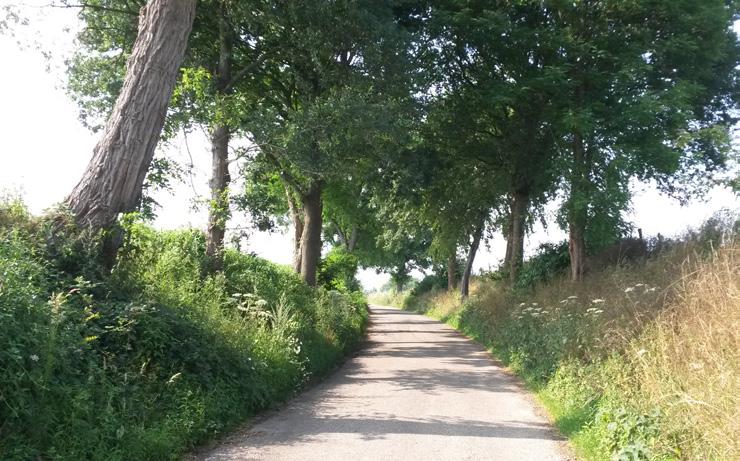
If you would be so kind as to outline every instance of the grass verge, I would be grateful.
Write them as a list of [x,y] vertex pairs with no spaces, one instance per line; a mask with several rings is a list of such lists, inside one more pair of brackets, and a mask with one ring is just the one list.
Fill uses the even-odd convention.
[[676,246],[638,266],[608,269],[591,275],[586,281],[577,284],[558,278],[526,290],[512,290],[493,280],[479,280],[474,295],[462,304],[456,294],[434,291],[407,296],[402,305],[445,322],[486,346],[526,383],[546,409],[561,432],[569,438],[578,456],[586,460],[728,460],[740,458],[739,439],[727,435],[740,433],[737,415],[740,392],[738,373],[740,358],[737,336],[740,326],[740,268],[737,257],[740,245],[729,240],[718,249],[693,239]]

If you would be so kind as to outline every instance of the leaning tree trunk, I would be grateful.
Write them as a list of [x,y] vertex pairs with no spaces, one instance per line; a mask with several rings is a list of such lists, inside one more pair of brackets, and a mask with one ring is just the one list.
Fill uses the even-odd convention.
[[[206,247],[206,254],[210,272],[220,271],[223,266],[223,255],[225,232],[229,214],[229,205],[228,186],[230,182],[228,154],[231,131],[229,126],[222,122],[218,122],[214,127],[211,134],[212,151],[212,174],[210,183],[211,195]],[[219,59],[215,79],[215,88],[219,101],[227,95],[231,77],[232,46],[231,32],[222,3],[219,18]]]
[[310,286],[316,286],[318,264],[321,256],[322,210],[323,206],[321,194],[322,187],[320,183],[314,182],[310,187],[307,193],[303,195],[302,200],[304,215],[304,224],[301,242],[301,275],[303,280]]
[[525,228],[526,216],[529,205],[529,195],[527,191],[519,190],[514,192],[512,197],[510,234],[508,242],[510,246],[509,275],[511,283],[516,282],[519,271],[523,263],[523,251]]
[[469,297],[469,287],[473,264],[482,236],[485,225],[485,220],[474,230],[473,239],[470,246],[466,265],[461,280],[461,296],[463,299]]
[[456,253],[454,247],[448,259],[447,264],[448,292],[455,289],[457,285],[457,268]]
[[196,0],[152,0],[140,10],[139,31],[128,62],[123,87],[105,127],[102,137],[94,149],[94,154],[82,178],[65,201],[79,225],[100,229],[113,225],[119,213],[134,211],[141,200],[142,186],[160,136],[168,106],[186,48],[195,13]]
[[569,252],[571,271],[571,279],[574,281],[579,281],[583,279],[586,249],[585,244],[586,213],[583,197],[588,193],[587,189],[587,177],[585,172],[586,166],[585,152],[583,140],[579,133],[574,133],[573,151],[574,159],[573,175],[571,182],[571,193],[568,216],[569,220]]

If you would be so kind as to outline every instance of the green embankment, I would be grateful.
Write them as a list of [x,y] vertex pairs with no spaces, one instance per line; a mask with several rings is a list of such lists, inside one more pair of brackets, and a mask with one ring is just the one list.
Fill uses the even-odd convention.
[[30,217],[21,204],[11,203],[0,206],[0,459],[74,459],[174,459],[192,446],[238,425],[251,415],[293,395],[300,387],[332,370],[361,336],[367,316],[365,299],[359,294],[309,289],[291,270],[250,255],[227,251],[223,274],[204,277],[204,236],[193,230],[159,232],[139,223],[127,223],[128,233],[115,268],[107,272],[96,260],[99,239],[75,232],[60,216],[55,221]]
[[439,290],[410,293],[402,306],[442,320],[482,343],[525,381],[549,412],[559,430],[570,439],[579,457],[586,460],[727,460],[740,459],[740,439],[731,435],[740,433],[737,411],[740,393],[738,374],[740,355],[737,334],[740,329],[740,266],[737,259],[739,244],[729,243],[716,250],[696,240],[679,244],[638,266],[608,269],[591,275],[580,285],[559,277],[528,289],[510,290],[502,282],[478,278],[473,296],[461,305],[458,295]]

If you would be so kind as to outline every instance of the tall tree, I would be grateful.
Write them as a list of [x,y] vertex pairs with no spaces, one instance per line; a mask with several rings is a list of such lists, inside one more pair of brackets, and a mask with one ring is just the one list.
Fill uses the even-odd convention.
[[561,32],[560,60],[567,66],[568,84],[564,89],[570,100],[563,123],[565,130],[568,197],[563,212],[568,229],[572,279],[582,279],[589,236],[601,227],[619,228],[621,213],[629,199],[630,178],[657,179],[665,189],[674,189],[677,179],[692,170],[701,173],[722,167],[728,147],[727,135],[737,82],[738,43],[731,27],[734,12],[730,2],[711,0],[700,2],[679,0],[622,2],[615,0],[583,0],[579,2],[556,4],[547,12],[553,23]]
[[379,154],[392,152],[402,143],[404,118],[398,114],[410,90],[405,81],[403,64],[407,53],[405,34],[396,21],[390,2],[347,1],[337,2],[287,2],[276,5],[271,13],[280,26],[274,40],[267,44],[265,63],[252,80],[259,103],[248,123],[256,144],[261,147],[257,161],[271,164],[289,191],[286,195],[296,227],[303,226],[300,241],[295,248],[301,252],[295,259],[304,280],[311,285],[315,284],[317,267],[322,247],[324,192],[331,182],[339,181],[350,171],[361,175]]
[[119,213],[133,211],[140,201],[143,183],[163,127],[168,104],[177,79],[180,65],[185,52],[195,13],[195,0],[152,0],[140,11],[138,35],[128,62],[126,74],[122,89],[100,139],[94,150],[93,157],[80,181],[65,201],[81,225],[97,228],[104,228],[112,225]]
[[507,241],[505,264],[511,279],[515,280],[522,261],[524,236],[531,214],[557,187],[557,134],[552,121],[559,112],[559,103],[564,71],[557,61],[558,38],[551,27],[541,2],[441,2],[431,26],[434,35],[439,37],[435,50],[437,67],[443,69],[438,78],[441,91],[431,117],[436,122],[431,137],[435,144],[442,146],[458,161],[477,169],[488,178],[489,201],[482,208],[498,208],[498,201],[508,200],[506,222],[503,227]]
[[[200,1],[190,40],[190,45],[182,63],[182,77],[175,88],[165,125],[165,137],[171,136],[179,130],[189,131],[195,126],[203,127],[210,134],[212,163],[206,249],[209,270],[218,270],[221,265],[224,238],[230,205],[229,183],[230,141],[241,134],[241,112],[249,107],[243,86],[245,76],[259,65],[262,32],[266,28],[264,16],[264,2],[232,2],[225,0]],[[95,0],[81,5],[81,17],[85,25],[78,37],[82,46],[77,50],[69,68],[69,89],[80,105],[83,121],[94,127],[95,119],[108,113],[110,100],[119,93],[122,78],[121,59],[130,53],[136,25],[128,8],[122,8],[112,0]]]

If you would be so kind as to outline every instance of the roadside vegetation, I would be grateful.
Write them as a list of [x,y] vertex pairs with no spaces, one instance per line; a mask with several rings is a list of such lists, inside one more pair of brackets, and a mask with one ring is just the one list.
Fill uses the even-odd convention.
[[361,337],[367,315],[365,302],[361,293],[308,287],[292,270],[234,250],[226,251],[224,272],[204,276],[205,236],[199,230],[157,231],[129,216],[125,221],[126,237],[115,265],[108,273],[99,261],[99,238],[76,230],[64,213],[42,218],[31,217],[20,202],[12,201],[0,204],[0,442],[0,456],[3,460],[52,459],[172,459],[191,447],[233,427],[255,413],[289,397],[306,384],[330,372]]
[[[56,200],[60,208],[35,218],[15,199],[0,203],[0,459],[158,459],[170,457],[286,397],[332,368],[359,338],[367,312],[355,275],[360,267],[388,273],[397,293],[410,288],[414,269],[435,274],[413,287],[407,305],[446,319],[486,343],[540,392],[563,428],[587,456],[703,458],[737,455],[726,414],[737,402],[718,389],[738,390],[732,329],[737,314],[735,244],[722,240],[648,243],[627,219],[636,185],[647,185],[684,203],[717,188],[738,190],[737,124],[740,77],[737,2],[722,0],[425,1],[309,0],[254,1],[202,0],[52,0],[46,11],[74,8],[78,18],[72,54],[64,57],[66,91],[79,107],[80,122],[101,135],[76,186]],[[159,210],[156,195],[190,179],[199,155],[211,164],[208,197],[195,197],[209,221],[203,230],[158,231],[149,226]],[[291,231],[293,266],[288,269],[236,251],[246,232]],[[501,271],[470,282],[476,253],[499,233],[507,241]],[[539,256],[524,264],[525,241],[537,222],[567,231],[569,241],[541,248]],[[10,38],[33,23],[24,14],[39,9],[21,4],[0,7],[0,34]],[[187,150],[190,161],[178,163],[157,146],[201,132],[210,148]],[[15,154],[30,174],[44,164]],[[61,146],[58,155],[79,155]]]
[[[480,275],[473,283],[473,296],[461,303],[459,294],[439,288],[408,290],[400,305],[442,320],[486,345],[507,367],[523,378],[547,408],[559,429],[570,438],[579,455],[585,460],[728,460],[740,457],[738,429],[740,343],[737,334],[740,329],[740,245],[736,239],[737,222],[713,218],[701,230],[676,241],[661,241],[646,260],[618,266],[610,266],[589,274],[582,283],[574,283],[564,274],[567,264],[551,279],[512,287],[499,279],[498,273]],[[527,260],[519,280],[529,280],[526,270],[538,271],[537,265],[552,263],[547,251]]]

